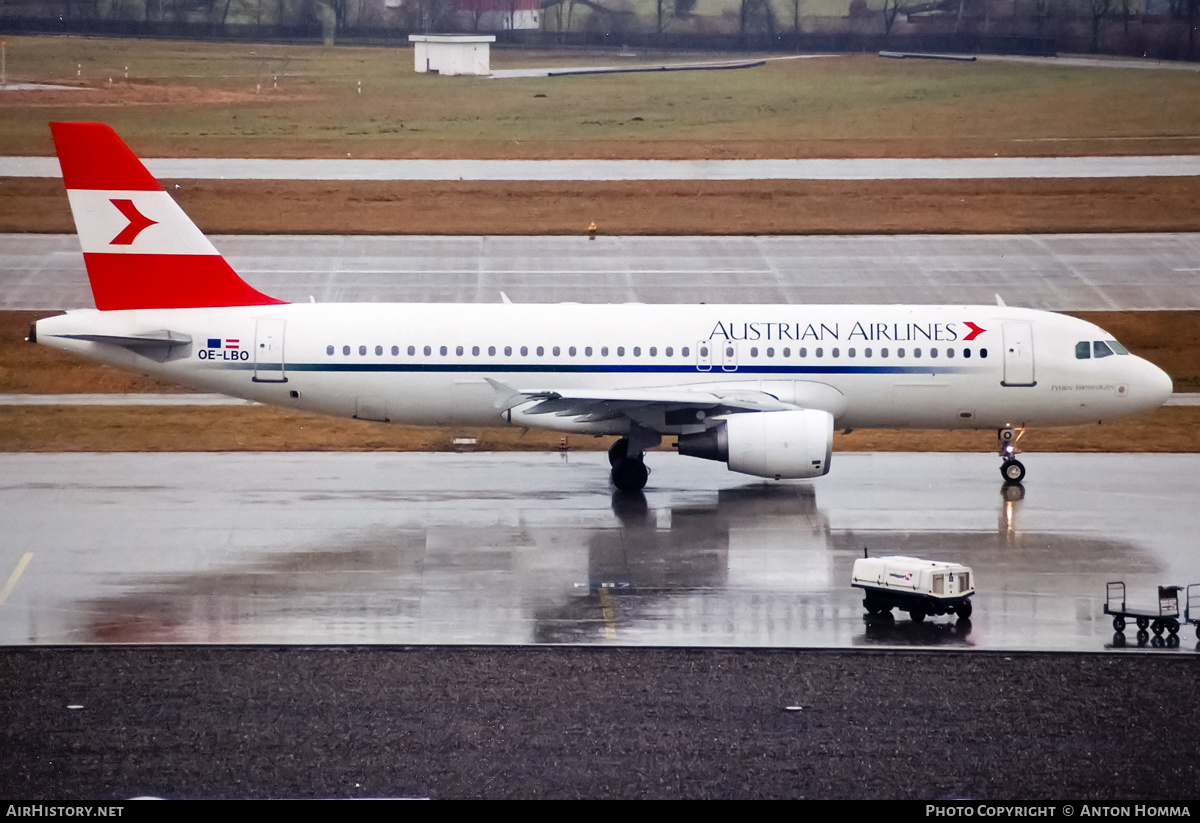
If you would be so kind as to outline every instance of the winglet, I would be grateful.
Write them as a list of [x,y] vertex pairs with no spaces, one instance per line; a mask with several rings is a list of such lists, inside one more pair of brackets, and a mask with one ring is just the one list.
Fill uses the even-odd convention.
[[51,128],[97,309],[105,310],[273,305],[284,303],[259,292],[243,281],[113,130],[104,123],[55,123]]
[[1000,295],[996,292],[995,296],[997,303],[998,307],[1008,307],[1004,301]]

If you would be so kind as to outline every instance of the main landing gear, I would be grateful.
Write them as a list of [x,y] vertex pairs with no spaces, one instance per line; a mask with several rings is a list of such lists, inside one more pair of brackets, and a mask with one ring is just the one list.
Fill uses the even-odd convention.
[[607,454],[612,468],[611,475],[613,485],[619,490],[627,492],[639,491],[645,487],[650,473],[644,461],[645,450],[661,444],[661,436],[654,432],[639,428],[630,432],[629,437],[623,437],[612,444]]
[[1006,484],[1019,484],[1024,479],[1026,472],[1024,465],[1014,457],[1019,451],[1016,444],[1024,432],[1024,429],[1005,427],[998,430],[999,452],[1002,459],[1002,464],[1000,470]]

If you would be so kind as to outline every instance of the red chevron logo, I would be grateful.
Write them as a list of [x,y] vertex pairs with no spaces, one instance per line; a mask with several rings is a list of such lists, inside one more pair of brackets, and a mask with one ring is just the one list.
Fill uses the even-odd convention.
[[965,321],[965,325],[971,329],[971,333],[963,338],[964,341],[971,341],[980,334],[985,332],[987,330],[969,321]]
[[151,225],[155,225],[157,221],[151,220],[140,213],[132,201],[128,199],[111,199],[110,202],[129,220],[129,224],[111,241],[109,245],[131,245],[139,234]]

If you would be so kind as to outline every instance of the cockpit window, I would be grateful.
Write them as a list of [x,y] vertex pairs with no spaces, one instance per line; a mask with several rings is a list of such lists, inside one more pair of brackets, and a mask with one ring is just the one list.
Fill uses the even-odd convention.
[[1091,355],[1091,343],[1088,341],[1081,341],[1076,344],[1075,351],[1075,355],[1077,359],[1090,359]]
[[1129,351],[1125,347],[1115,340],[1109,340],[1105,342],[1112,350],[1114,352],[1119,355],[1128,355]]
[[1110,356],[1115,354],[1105,341],[1093,341],[1093,353],[1095,358],[1101,358]]

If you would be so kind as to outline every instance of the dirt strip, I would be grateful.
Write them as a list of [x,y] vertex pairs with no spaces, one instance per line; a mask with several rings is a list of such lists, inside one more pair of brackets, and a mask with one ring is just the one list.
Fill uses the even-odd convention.
[[[614,235],[1105,232],[1200,231],[1200,177],[1169,178],[846,181],[429,182],[219,181],[171,180],[163,184],[203,231],[211,233],[528,235],[582,234],[593,220],[602,233]],[[0,178],[0,196],[22,207],[0,210],[0,232],[72,233],[74,226],[60,182],[56,180]]]

